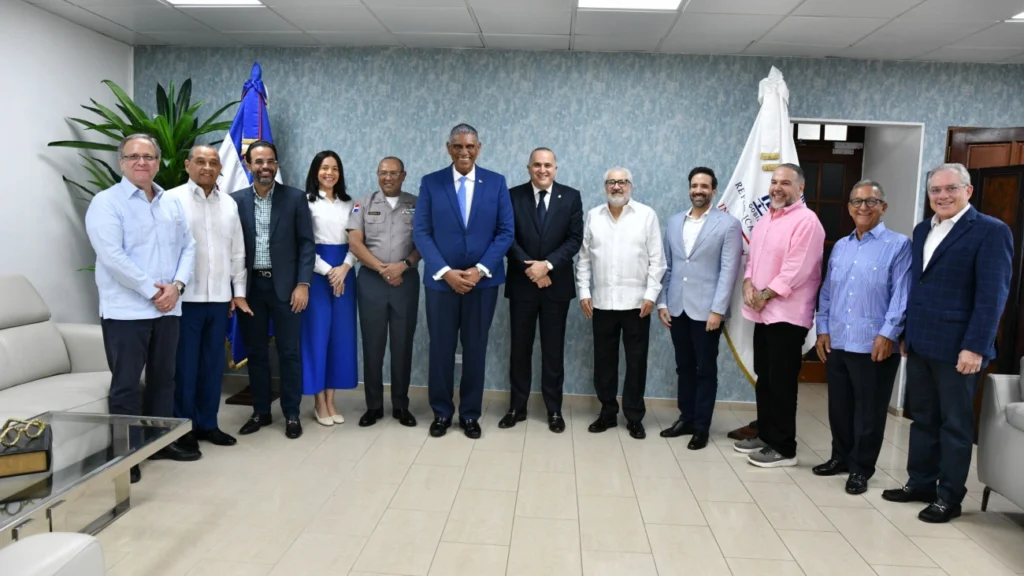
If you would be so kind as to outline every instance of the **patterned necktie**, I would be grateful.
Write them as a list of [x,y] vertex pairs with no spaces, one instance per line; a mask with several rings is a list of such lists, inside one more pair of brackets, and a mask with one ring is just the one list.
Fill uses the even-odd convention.
[[465,225],[468,225],[467,212],[467,192],[465,183],[467,179],[466,175],[459,178],[459,187],[457,191],[457,195],[460,211]]
[[545,197],[548,193],[547,190],[539,190],[539,201],[536,208],[538,221],[542,231],[544,230],[547,211],[547,207],[545,203]]

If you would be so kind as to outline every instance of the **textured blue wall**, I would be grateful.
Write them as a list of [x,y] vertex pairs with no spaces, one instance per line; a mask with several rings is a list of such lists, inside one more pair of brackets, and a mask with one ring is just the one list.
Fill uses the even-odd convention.
[[[711,165],[726,185],[757,113],[757,85],[774,64],[784,73],[791,93],[791,116],[925,123],[924,166],[942,162],[947,126],[1024,126],[1024,66],[601,53],[531,52],[380,49],[188,49],[140,47],[135,52],[135,93],[141,104],[155,110],[154,85],[193,78],[193,98],[208,101],[208,112],[236,98],[254,60],[260,61],[269,90],[271,121],[286,183],[302,186],[310,158],[320,149],[332,148],[342,156],[350,189],[360,196],[376,188],[375,167],[381,156],[396,155],[404,159],[409,173],[406,190],[416,193],[420,177],[449,163],[444,147],[448,129],[459,121],[473,124],[480,132],[483,147],[478,164],[506,175],[511,185],[527,181],[525,166],[530,149],[543,145],[557,151],[560,181],[583,190],[585,210],[602,202],[601,176],[614,165],[628,166],[635,176],[634,197],[658,210],[663,226],[669,215],[689,207],[685,178],[691,166]],[[592,394],[592,335],[587,321],[574,305],[569,316],[565,392]],[[676,397],[673,348],[665,328],[653,321],[647,388],[648,397]],[[507,390],[509,322],[506,301],[502,297],[489,337],[487,388]],[[743,377],[722,339],[719,400],[752,401],[753,390]],[[422,309],[415,350],[414,385],[427,384],[427,331]],[[535,382],[539,382],[539,350],[535,355]]]

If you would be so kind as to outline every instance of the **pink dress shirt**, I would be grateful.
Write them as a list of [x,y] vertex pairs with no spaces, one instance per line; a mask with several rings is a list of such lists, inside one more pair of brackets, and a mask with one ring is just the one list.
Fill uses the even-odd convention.
[[752,231],[744,278],[750,280],[758,291],[769,288],[779,295],[769,300],[760,313],[745,304],[742,310],[743,317],[757,323],[769,324],[783,322],[810,328],[813,324],[814,310],[821,278],[821,270],[825,232],[815,213],[801,201],[782,209],[772,209],[756,223]]

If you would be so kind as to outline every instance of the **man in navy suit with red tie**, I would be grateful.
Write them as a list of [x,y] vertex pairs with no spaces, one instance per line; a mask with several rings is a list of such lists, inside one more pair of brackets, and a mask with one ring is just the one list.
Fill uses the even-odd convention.
[[476,129],[466,124],[459,124],[451,130],[447,148],[453,164],[441,170],[423,177],[414,222],[414,242],[425,264],[424,282],[429,336],[429,401],[435,417],[430,427],[431,437],[442,437],[451,425],[455,409],[453,401],[455,352],[461,336],[463,365],[460,387],[459,422],[467,437],[474,439],[481,437],[480,418],[484,384],[487,338],[497,301],[498,287],[505,279],[503,260],[514,239],[513,212],[505,177],[474,165],[481,148]]

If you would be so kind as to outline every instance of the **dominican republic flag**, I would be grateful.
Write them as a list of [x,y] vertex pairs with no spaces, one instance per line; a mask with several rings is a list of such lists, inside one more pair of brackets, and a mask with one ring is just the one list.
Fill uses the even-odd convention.
[[[262,70],[258,62],[254,62],[250,77],[243,86],[240,104],[229,131],[225,137],[219,151],[222,170],[218,180],[218,188],[228,194],[251,186],[252,179],[245,162],[244,155],[250,144],[258,140],[273,141],[269,120],[267,90],[262,80]],[[244,366],[247,360],[247,351],[244,346],[238,324],[237,311],[230,324],[227,339],[231,353],[229,360],[231,367],[235,369]],[[283,183],[280,167],[276,177],[276,182]]]
[[[718,208],[740,219],[743,236],[743,252],[739,276],[733,292],[729,318],[725,324],[724,332],[728,343],[741,369],[752,385],[757,380],[753,368],[753,339],[754,323],[742,317],[743,295],[743,274],[749,253],[749,242],[751,231],[761,216],[767,213],[770,205],[769,190],[772,173],[782,163],[799,164],[788,109],[789,92],[781,72],[773,66],[768,76],[759,82],[758,97],[760,109],[736,168],[722,197]],[[804,352],[813,347],[816,337],[813,325],[805,342]]]

